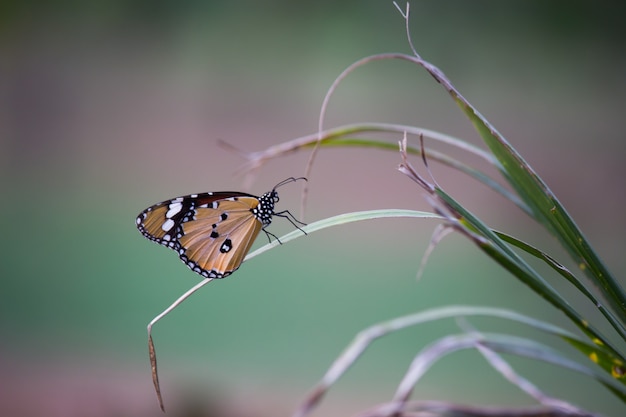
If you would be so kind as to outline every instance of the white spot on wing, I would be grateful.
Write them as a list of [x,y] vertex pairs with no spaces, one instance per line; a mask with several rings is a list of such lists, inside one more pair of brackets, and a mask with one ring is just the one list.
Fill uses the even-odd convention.
[[175,223],[174,221],[168,218],[163,224],[161,227],[163,231],[167,232],[170,230],[171,230]]
[[169,205],[169,209],[165,216],[169,219],[170,219],[180,212],[182,209],[182,203],[180,202],[173,202]]

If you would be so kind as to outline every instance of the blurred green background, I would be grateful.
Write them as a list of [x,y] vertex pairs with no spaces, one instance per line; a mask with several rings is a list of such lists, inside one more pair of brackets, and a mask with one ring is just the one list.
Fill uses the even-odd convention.
[[[4,416],[160,416],[149,375],[145,325],[198,280],[171,252],[144,239],[135,229],[134,218],[144,208],[164,199],[195,192],[242,189],[241,157],[216,145],[218,138],[249,152],[316,131],[320,104],[333,79],[352,61],[377,52],[408,52],[403,21],[390,1],[158,1],[12,1],[0,3],[0,182],[2,189],[0,287],[0,413]],[[158,324],[154,331],[166,407],[175,415],[269,416],[288,415],[357,332],[379,321],[437,306],[459,303],[508,307],[569,327],[563,318],[458,236],[451,236],[435,251],[420,282],[414,276],[435,224],[431,221],[383,220],[326,230],[275,249],[243,265],[233,277],[211,283]],[[411,26],[416,49],[449,76],[462,93],[506,136],[549,183],[616,275],[624,276],[625,131],[626,61],[623,3],[571,1],[430,1],[413,2]],[[326,126],[365,121],[404,123],[442,131],[479,143],[478,137],[441,87],[422,71],[402,62],[377,62],[352,74],[339,89],[330,105]],[[429,209],[419,190],[396,171],[399,155],[377,150],[322,150],[310,180],[308,222],[348,211],[382,208]],[[329,395],[317,415],[344,416],[389,399],[414,354],[435,338],[459,330],[452,321],[409,330],[378,341]],[[435,366],[414,393],[417,399],[443,399],[476,404],[521,405],[533,403],[489,368],[476,352],[462,352]],[[490,191],[435,164],[432,168],[440,184],[494,226],[562,255],[551,239]],[[548,392],[607,415],[621,415],[624,407],[595,383],[579,375],[513,358],[511,363]],[[272,161],[259,172],[249,191],[258,195],[286,177],[303,175],[308,152]],[[541,337],[525,328],[484,320],[471,320],[478,328]],[[300,186],[281,187],[280,208],[298,212]],[[292,228],[279,219],[271,228],[278,235]],[[596,318],[593,308],[574,296],[573,303]]]

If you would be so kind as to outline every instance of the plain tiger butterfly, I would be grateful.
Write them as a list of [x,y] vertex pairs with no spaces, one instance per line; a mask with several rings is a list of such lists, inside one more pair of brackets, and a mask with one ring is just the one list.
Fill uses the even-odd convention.
[[149,207],[138,215],[136,222],[137,228],[146,238],[176,251],[181,259],[190,269],[206,278],[224,278],[238,269],[259,233],[262,229],[268,236],[277,237],[265,229],[271,224],[273,216],[284,217],[301,230],[296,223],[304,224],[294,218],[288,210],[278,212],[274,211],[275,205],[279,200],[277,188],[287,183],[307,178],[295,178],[291,177],[279,183],[270,191],[259,197],[241,192],[213,192],[189,195],[168,200]]
[[239,192],[211,192],[199,194],[193,194],[164,201],[145,209],[136,217],[136,227],[146,238],[176,251],[183,262],[192,270],[205,278],[202,282],[193,287],[149,323],[147,327],[149,352],[153,381],[160,407],[164,411],[157,370],[156,354],[151,334],[152,326],[198,289],[215,278],[225,278],[238,269],[252,245],[261,230],[280,242],[278,238],[266,229],[271,223],[274,216],[286,218],[297,228],[306,234],[297,224],[304,225],[287,210],[275,212],[275,206],[279,199],[277,188],[288,183],[307,179],[291,177],[279,183],[270,191],[258,197],[250,194]]

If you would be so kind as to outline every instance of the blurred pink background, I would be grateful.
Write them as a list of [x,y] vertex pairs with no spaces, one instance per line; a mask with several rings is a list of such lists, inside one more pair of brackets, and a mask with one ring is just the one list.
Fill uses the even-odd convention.
[[[306,5],[283,1],[95,2],[87,4],[23,2],[3,5],[0,45],[0,183],[3,189],[0,308],[0,415],[13,416],[160,415],[149,374],[145,329],[147,322],[198,280],[171,252],[144,240],[134,228],[134,216],[146,207],[164,199],[195,192],[242,189],[241,156],[216,145],[219,139],[247,152],[316,132],[321,100],[336,76],[352,62],[369,54],[408,51],[403,20],[390,2],[312,2]],[[212,283],[157,325],[155,333],[166,407],[175,415],[265,416],[288,415],[358,331],[380,321],[439,305],[472,304],[508,307],[568,327],[567,321],[456,235],[444,241],[434,253],[420,282],[414,278],[435,221],[381,220],[322,231],[248,262],[230,279]],[[461,92],[502,132],[553,189],[614,273],[624,274],[625,118],[624,6],[592,5],[582,2],[428,2],[412,3],[412,35],[418,51],[446,73]],[[369,121],[407,124],[441,131],[480,144],[478,136],[442,88],[421,70],[402,62],[377,62],[354,73],[341,85],[329,106],[326,127]],[[397,171],[398,153],[364,149],[322,149],[311,177],[308,222],[344,212],[382,208],[429,209],[420,191]],[[458,330],[452,322],[412,329],[379,342],[326,399],[318,416],[350,415],[389,398],[414,354],[434,339]],[[416,398],[505,405],[531,405],[532,401],[507,384],[473,352],[464,352],[435,367],[416,392]],[[432,168],[441,186],[495,227],[547,248],[563,259],[553,240],[489,190],[435,163]],[[592,410],[615,416],[622,405],[597,384],[583,377],[513,359],[542,388]],[[266,164],[247,191],[259,195],[286,177],[304,174],[308,150]],[[298,212],[300,186],[281,187],[280,208]],[[580,309],[595,318],[594,308],[572,294]],[[280,236],[292,226],[278,221],[271,229]]]

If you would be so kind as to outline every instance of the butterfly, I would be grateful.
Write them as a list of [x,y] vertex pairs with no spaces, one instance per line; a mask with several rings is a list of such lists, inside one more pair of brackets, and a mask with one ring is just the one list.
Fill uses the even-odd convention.
[[206,278],[225,278],[238,269],[261,230],[265,232],[268,238],[273,237],[280,242],[278,238],[266,229],[271,223],[274,216],[286,218],[297,228],[304,232],[297,224],[304,225],[287,210],[275,212],[275,206],[279,199],[277,188],[288,183],[307,179],[290,177],[259,197],[241,192],[228,191],[193,194],[164,201],[145,209],[136,217],[136,227],[146,238],[176,251],[181,259],[190,269]]

